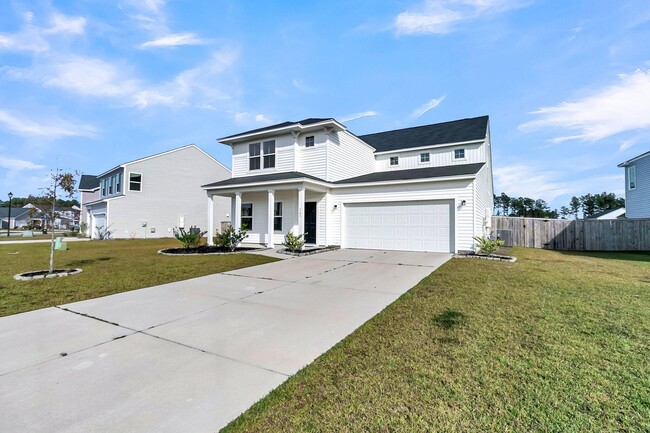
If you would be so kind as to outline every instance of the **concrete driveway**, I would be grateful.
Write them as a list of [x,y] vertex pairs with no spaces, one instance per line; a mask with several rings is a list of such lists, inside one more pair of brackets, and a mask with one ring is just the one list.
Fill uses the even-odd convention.
[[258,400],[375,315],[450,258],[449,254],[347,250],[340,250],[232,271],[2,318],[0,326],[0,432],[215,432]]

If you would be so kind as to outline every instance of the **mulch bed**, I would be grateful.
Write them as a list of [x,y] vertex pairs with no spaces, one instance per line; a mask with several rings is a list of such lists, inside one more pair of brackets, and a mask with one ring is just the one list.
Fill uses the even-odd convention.
[[55,278],[78,274],[82,272],[82,269],[78,268],[74,269],[55,269],[50,274],[49,270],[42,270],[27,272],[15,275],[14,279],[21,281],[27,281],[37,279],[51,278]]
[[320,247],[303,249],[302,251],[292,252],[287,249],[283,249],[276,251],[279,253],[294,256],[304,256],[321,253],[340,249],[340,246],[328,246],[324,247]]
[[453,258],[467,258],[488,260],[510,262],[514,262],[518,259],[512,256],[504,255],[493,254],[488,256],[489,255],[469,252],[471,253],[463,253],[455,254]]
[[241,253],[265,249],[266,248],[248,247],[239,247],[232,251],[224,247],[216,246],[209,246],[206,245],[193,248],[168,248],[159,250],[158,253],[164,255],[213,255],[224,254]]

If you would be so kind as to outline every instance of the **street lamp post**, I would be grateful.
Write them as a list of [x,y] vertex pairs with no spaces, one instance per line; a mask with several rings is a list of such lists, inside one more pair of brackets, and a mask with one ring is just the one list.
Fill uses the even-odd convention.
[[11,216],[11,212],[12,200],[13,194],[10,192],[8,193],[9,201],[8,219],[7,226],[7,235],[9,238],[10,234]]

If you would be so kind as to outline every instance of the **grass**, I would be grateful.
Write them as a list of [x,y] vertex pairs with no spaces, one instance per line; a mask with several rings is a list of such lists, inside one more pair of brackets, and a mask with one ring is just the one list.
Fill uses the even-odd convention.
[[601,253],[581,254],[517,248],[512,252],[520,259],[515,263],[462,259],[451,260],[363,326],[267,396],[225,428],[224,432],[419,432],[430,431],[455,432],[591,432],[650,432],[650,254]]
[[4,316],[50,306],[58,305],[200,276],[266,263],[276,259],[252,254],[168,257],[156,254],[158,249],[181,245],[174,239],[155,240],[127,240],[76,242],[68,242],[68,251],[55,251],[55,268],[83,268],[83,273],[72,276],[47,280],[17,281],[12,278],[15,274],[48,268],[50,243],[18,244],[0,245],[0,316]]

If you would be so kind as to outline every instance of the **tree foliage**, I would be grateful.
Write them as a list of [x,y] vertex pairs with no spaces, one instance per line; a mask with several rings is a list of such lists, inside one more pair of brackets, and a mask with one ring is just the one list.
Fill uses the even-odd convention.
[[567,206],[562,206],[559,210],[550,208],[546,201],[539,199],[534,199],[526,197],[510,197],[503,192],[499,195],[494,195],[495,210],[497,215],[542,218],[556,218],[560,217],[577,219],[582,218],[587,218],[600,212],[617,209],[625,206],[625,199],[617,197],[614,193],[586,194],[582,196],[573,196],[570,200]]

